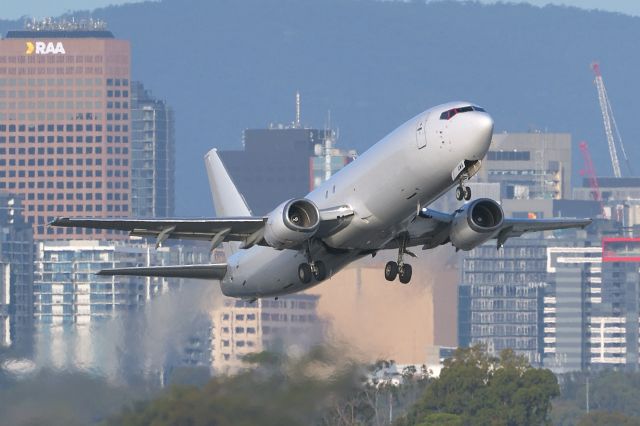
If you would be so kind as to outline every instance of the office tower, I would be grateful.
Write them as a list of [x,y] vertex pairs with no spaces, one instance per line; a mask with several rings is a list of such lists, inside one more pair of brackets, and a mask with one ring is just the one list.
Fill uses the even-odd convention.
[[172,217],[174,213],[175,147],[174,122],[174,112],[164,101],[156,99],[140,82],[131,82],[131,178],[132,182],[131,209],[132,217]]
[[541,364],[543,351],[543,304],[546,282],[546,240],[538,238],[532,239],[519,238],[511,240],[501,250],[496,250],[495,242],[491,241],[465,253],[462,262],[458,301],[458,345],[465,347],[480,343],[485,344],[489,352],[496,355],[502,350],[510,348],[523,355],[533,364]]
[[75,228],[50,228],[45,225],[55,216],[128,216],[130,212],[130,87],[130,46],[128,41],[115,39],[102,23],[93,21],[82,24],[47,21],[33,24],[27,30],[11,31],[0,42],[0,189],[24,196],[24,215],[33,226],[36,240],[47,240],[77,238],[94,239],[109,235],[110,231],[98,231]]
[[243,134],[244,151],[220,151],[220,156],[236,185],[247,201],[253,213],[259,215],[268,213],[280,203],[292,198],[305,196],[310,190],[311,173],[310,166],[316,144],[324,144],[325,139],[331,136],[333,131],[283,126],[275,126],[265,129],[246,129]]
[[318,296],[305,294],[294,294],[274,300],[260,299],[252,303],[248,301],[226,298],[220,306],[211,312],[213,326],[212,331],[212,369],[217,372],[234,372],[246,366],[242,359],[247,354],[265,351],[283,351],[293,347],[304,350],[315,344],[320,343],[325,328],[317,313]]
[[33,233],[31,226],[22,218],[22,206],[19,198],[11,194],[0,192],[0,346],[12,346],[21,353],[30,352],[33,327],[33,264],[34,256]]

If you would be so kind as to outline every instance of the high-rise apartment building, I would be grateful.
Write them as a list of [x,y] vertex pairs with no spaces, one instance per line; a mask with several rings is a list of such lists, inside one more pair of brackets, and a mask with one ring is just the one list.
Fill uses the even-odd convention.
[[459,286],[458,311],[458,337],[459,345],[464,347],[479,343],[486,344],[489,353],[497,354],[504,349],[510,348],[523,355],[533,364],[541,364],[543,351],[543,303],[546,284],[546,239],[513,239],[500,250],[496,250],[495,242],[486,243],[466,253],[462,260],[462,280]]
[[131,160],[132,164],[131,171],[132,188],[131,209],[132,217],[172,217],[174,213],[175,147],[174,124],[174,116],[173,111],[164,101],[156,99],[140,82],[131,82]]
[[108,231],[85,230],[77,228],[50,228],[45,225],[55,216],[129,216],[131,203],[130,171],[130,43],[116,38],[101,25],[81,25],[47,23],[22,31],[9,31],[4,39],[0,40],[0,189],[24,196],[24,215],[34,227],[34,235],[37,240],[80,238],[93,239],[108,235]]
[[153,248],[146,244],[134,244],[130,242],[83,240],[81,241],[38,242],[36,265],[36,279],[34,289],[35,321],[41,324],[85,324],[96,320],[112,317],[117,313],[135,309],[143,305],[155,295],[166,291],[171,283],[179,283],[178,279],[143,277],[111,276],[99,276],[94,274],[102,269],[137,266],[141,265],[188,264],[206,263],[209,258],[209,250],[194,246],[180,246]]
[[18,197],[7,193],[0,193],[0,346],[12,346],[22,352],[30,350],[33,325],[33,264],[34,256],[33,233],[32,229],[22,216],[22,206]]

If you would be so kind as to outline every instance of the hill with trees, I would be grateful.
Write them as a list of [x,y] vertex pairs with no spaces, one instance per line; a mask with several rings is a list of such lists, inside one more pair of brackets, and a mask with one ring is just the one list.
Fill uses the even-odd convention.
[[[332,124],[340,128],[340,146],[364,150],[407,119],[430,106],[450,100],[465,99],[487,107],[496,121],[496,130],[571,132],[575,141],[588,139],[599,173],[610,176],[611,171],[590,63],[599,59],[619,126],[633,160],[640,160],[640,130],[635,101],[640,89],[640,56],[635,54],[640,36],[640,17],[557,6],[535,7],[524,4],[492,4],[446,1],[306,0],[165,0],[104,8],[91,12],[92,17],[104,19],[117,37],[131,40],[133,59],[133,77],[144,82],[158,97],[165,98],[175,108],[177,120],[177,200],[178,214],[211,214],[210,203],[201,201],[208,192],[202,157],[210,147],[241,149],[241,130],[294,120],[294,92],[299,89],[303,97],[303,123],[323,127],[330,109]],[[0,21],[0,31],[23,26],[19,21]]]

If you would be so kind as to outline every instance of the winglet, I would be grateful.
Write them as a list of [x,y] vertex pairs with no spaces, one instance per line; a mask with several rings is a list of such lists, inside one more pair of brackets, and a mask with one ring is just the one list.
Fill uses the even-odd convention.
[[214,204],[215,212],[218,217],[239,216],[251,216],[251,213],[244,199],[233,182],[218,154],[216,149],[211,149],[205,156],[205,163]]

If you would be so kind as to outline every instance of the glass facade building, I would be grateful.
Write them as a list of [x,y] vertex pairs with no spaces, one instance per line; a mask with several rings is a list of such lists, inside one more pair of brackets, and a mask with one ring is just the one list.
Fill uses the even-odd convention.
[[163,101],[154,98],[148,90],[139,82],[131,82],[131,122],[132,130],[131,141],[132,163],[132,192],[131,209],[133,217],[172,217],[174,213],[175,146],[174,125],[174,114],[172,109]]

